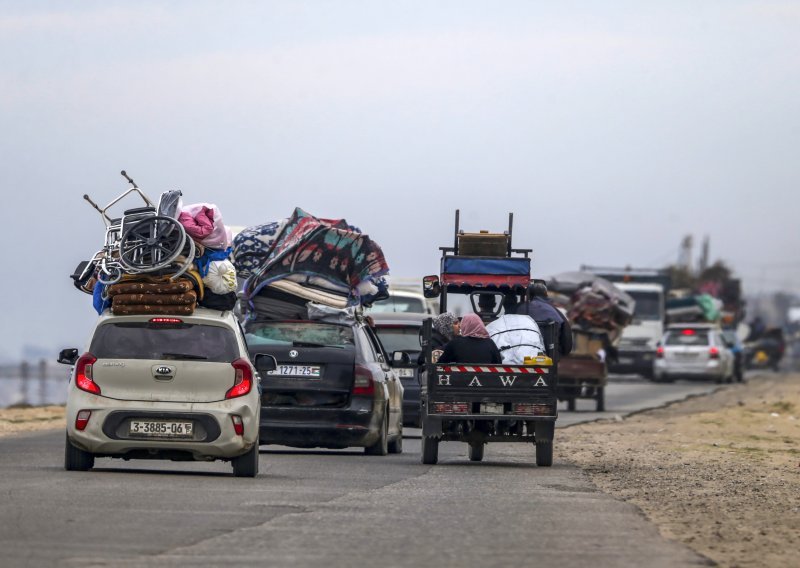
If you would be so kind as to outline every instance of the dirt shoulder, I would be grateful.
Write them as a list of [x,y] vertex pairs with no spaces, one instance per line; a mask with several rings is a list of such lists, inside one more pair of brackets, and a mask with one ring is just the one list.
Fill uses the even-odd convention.
[[745,384],[737,384],[708,395],[628,417],[620,421],[604,421],[558,430],[556,444],[557,458],[574,463],[587,471],[595,484],[605,492],[636,505],[658,526],[666,537],[678,540],[723,566],[796,566],[800,536],[800,373],[758,376]]
[[65,415],[65,406],[44,406],[42,407],[16,407],[0,409],[0,436],[3,436],[20,432],[60,428],[66,428]]

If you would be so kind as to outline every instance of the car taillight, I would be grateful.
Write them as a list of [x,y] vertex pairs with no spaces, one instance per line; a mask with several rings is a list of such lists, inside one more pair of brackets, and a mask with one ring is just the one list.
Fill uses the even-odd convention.
[[80,410],[76,417],[75,424],[75,428],[80,431],[85,430],[91,416],[91,410]]
[[371,371],[367,368],[360,365],[355,365],[355,378],[352,391],[352,395],[373,395],[375,389],[374,380]]
[[235,433],[240,436],[242,436],[244,431],[242,418],[238,415],[232,415],[231,417]]
[[665,351],[663,346],[659,346],[656,350],[656,357],[659,358],[663,358],[664,356]]
[[150,318],[149,323],[164,324],[179,324],[183,323],[183,320],[179,318],[160,317]]
[[80,389],[93,394],[101,395],[101,389],[93,380],[93,364],[98,360],[95,356],[87,352],[80,357],[76,363],[75,376],[76,386]]
[[253,374],[251,365],[246,359],[241,358],[232,362],[231,364],[235,370],[235,375],[234,386],[227,391],[225,398],[228,399],[243,396],[247,394],[251,391],[253,383]]
[[441,403],[433,403],[433,410],[435,414],[468,414],[470,410],[470,403],[465,402]]
[[548,416],[555,415],[554,407],[550,404],[544,403],[514,403],[512,409],[513,414],[521,415]]
[[712,359],[718,359],[719,357],[719,349],[716,347],[710,347],[709,350],[709,357]]

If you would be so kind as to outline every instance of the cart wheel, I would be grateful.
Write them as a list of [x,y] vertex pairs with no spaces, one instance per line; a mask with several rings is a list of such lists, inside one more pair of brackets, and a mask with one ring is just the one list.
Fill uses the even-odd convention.
[[476,443],[470,443],[469,445],[468,454],[469,460],[475,462],[479,462],[483,460],[485,444],[481,442]]
[[154,216],[140,220],[127,229],[122,236],[119,243],[120,261],[125,267],[133,271],[148,272],[167,267],[180,255],[184,248],[186,236],[183,226],[176,220],[169,217],[159,216]]
[[605,406],[604,387],[598,387],[596,391],[596,411],[601,412],[605,411]]
[[553,460],[553,440],[543,440],[535,443],[536,461],[537,466],[548,467],[552,466]]
[[422,436],[422,446],[421,459],[423,464],[432,465],[437,464],[438,460],[438,449],[439,441],[437,438]]
[[576,399],[574,398],[571,398],[567,399],[567,410],[570,411],[575,411],[576,409]]

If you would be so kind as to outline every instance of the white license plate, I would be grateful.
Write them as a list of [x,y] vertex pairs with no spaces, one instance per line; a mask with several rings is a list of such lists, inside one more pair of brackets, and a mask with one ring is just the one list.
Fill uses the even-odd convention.
[[152,437],[189,438],[193,436],[193,422],[171,421],[147,420],[131,420],[129,427],[129,435],[133,436]]
[[399,376],[403,378],[409,378],[414,377],[414,369],[410,368],[400,368],[396,369]]
[[630,365],[634,362],[633,358],[625,357],[619,357],[618,361],[620,365]]
[[278,365],[277,369],[273,371],[270,371],[266,374],[276,376],[300,377],[315,378],[321,378],[321,366],[282,365]]
[[480,403],[480,413],[483,414],[501,415],[504,414],[504,405],[501,403]]

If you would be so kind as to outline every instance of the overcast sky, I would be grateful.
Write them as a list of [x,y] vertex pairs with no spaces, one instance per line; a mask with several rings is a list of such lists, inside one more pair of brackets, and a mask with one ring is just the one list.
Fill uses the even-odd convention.
[[461,208],[464,229],[504,229],[509,211],[515,212],[514,245],[534,249],[534,275],[545,277],[583,264],[659,266],[676,260],[682,235],[710,236],[712,259],[723,258],[745,279],[746,291],[800,288],[800,193],[800,3],[734,1],[597,2],[344,0],[235,2],[45,2],[5,0],[0,9],[0,183],[5,204],[6,274],[1,280],[3,312],[0,358],[17,358],[24,343],[53,347],[83,345],[94,317],[90,298],[73,289],[67,275],[102,244],[104,225],[81,198],[84,192],[106,203],[127,187],[118,170],[126,169],[154,199],[165,189],[181,188],[187,202],[216,202],[229,224],[251,225],[287,216],[296,205],[324,217],[345,217],[382,244],[395,278],[436,273],[439,246],[451,243],[454,208]]

